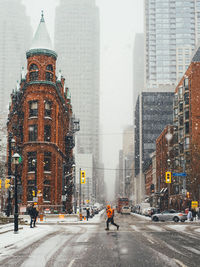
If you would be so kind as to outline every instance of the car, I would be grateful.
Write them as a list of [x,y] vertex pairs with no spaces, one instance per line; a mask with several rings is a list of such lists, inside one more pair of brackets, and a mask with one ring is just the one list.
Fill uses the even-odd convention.
[[130,214],[131,212],[131,208],[128,206],[123,206],[121,210],[121,214]]
[[152,221],[156,222],[161,221],[170,221],[179,222],[179,221],[183,222],[188,219],[186,214],[182,212],[178,212],[174,210],[167,210],[165,211],[164,211],[160,213],[153,214],[151,217]]

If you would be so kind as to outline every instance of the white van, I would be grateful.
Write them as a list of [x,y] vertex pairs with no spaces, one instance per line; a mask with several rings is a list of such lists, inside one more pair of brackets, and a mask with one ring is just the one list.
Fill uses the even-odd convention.
[[145,215],[144,214],[144,209],[146,209],[150,207],[150,203],[144,202],[140,203],[139,205],[140,209],[139,207],[139,214]]

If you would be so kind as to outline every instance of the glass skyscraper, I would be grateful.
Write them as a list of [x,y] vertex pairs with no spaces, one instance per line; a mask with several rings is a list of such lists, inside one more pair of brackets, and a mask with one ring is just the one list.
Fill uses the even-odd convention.
[[189,65],[191,58],[191,56],[198,42],[200,34],[200,0],[145,0],[145,21],[146,65],[146,86],[149,88],[156,87],[161,84],[176,84],[180,79]]

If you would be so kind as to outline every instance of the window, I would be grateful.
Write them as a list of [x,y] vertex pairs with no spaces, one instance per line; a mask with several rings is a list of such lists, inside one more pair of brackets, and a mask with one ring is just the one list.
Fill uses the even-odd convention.
[[29,72],[29,77],[30,81],[33,81],[38,80],[38,66],[35,64],[31,64],[30,69],[29,67],[30,74]]
[[44,181],[43,197],[43,200],[46,201],[50,201],[51,199],[51,187],[50,186],[45,184],[46,181]]
[[185,109],[185,120],[188,120],[189,118],[189,109],[187,109],[189,108]]
[[189,122],[186,122],[185,125],[185,134],[189,134]]
[[46,70],[50,70],[49,71],[53,72],[53,67],[50,63],[46,68]]
[[36,125],[30,125],[28,129],[29,133],[29,141],[37,141],[38,133],[38,126]]
[[183,112],[183,102],[180,102],[179,105],[179,112]]
[[185,142],[184,146],[185,144],[185,149],[189,149],[189,144],[190,142],[189,137],[186,137],[185,140]]
[[51,126],[49,125],[44,125],[44,141],[49,142],[51,141]]
[[51,171],[51,152],[45,152],[44,155],[44,171]]
[[27,201],[33,201],[33,192],[35,189],[35,180],[28,180],[27,183]]
[[38,101],[30,101],[29,104],[29,117],[37,117],[38,115]]
[[183,116],[180,116],[179,119],[179,126],[183,126]]
[[37,161],[36,156],[37,156],[36,152],[28,152],[28,172],[35,171],[35,170],[37,166]]
[[47,72],[46,70],[46,80],[49,81],[53,81],[53,66],[52,65],[48,65],[46,68]]
[[52,102],[50,101],[45,101],[45,111],[43,112],[45,112],[44,116],[47,117],[51,117],[51,112]]
[[189,92],[185,93],[184,97],[185,105],[188,105],[189,103],[189,93],[187,93]]

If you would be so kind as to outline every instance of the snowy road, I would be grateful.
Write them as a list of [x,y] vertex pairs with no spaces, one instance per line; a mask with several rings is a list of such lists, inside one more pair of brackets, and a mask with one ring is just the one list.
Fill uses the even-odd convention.
[[[41,267],[90,267],[94,266],[101,267],[113,266],[120,267],[160,266],[181,267],[194,267],[199,266],[200,250],[199,240],[200,238],[200,223],[193,224],[183,223],[154,223],[141,217],[116,215],[115,221],[120,224],[120,228],[118,232],[112,225],[109,232],[105,231],[105,220],[103,219],[97,224],[80,224],[46,225],[38,225],[37,228],[31,229],[27,226],[16,235],[10,232],[0,236],[0,245],[3,236],[5,246],[1,245],[0,251],[0,266],[8,267],[13,266],[30,267],[34,266]],[[12,242],[8,242],[5,236],[13,238]],[[27,237],[21,240],[22,236]]]

